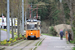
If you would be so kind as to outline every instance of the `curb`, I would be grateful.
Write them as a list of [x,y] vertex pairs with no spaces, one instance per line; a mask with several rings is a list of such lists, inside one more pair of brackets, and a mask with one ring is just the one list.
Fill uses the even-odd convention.
[[30,50],[35,50],[35,47],[36,49],[39,45],[45,38],[44,38],[37,44],[38,45],[33,48]]

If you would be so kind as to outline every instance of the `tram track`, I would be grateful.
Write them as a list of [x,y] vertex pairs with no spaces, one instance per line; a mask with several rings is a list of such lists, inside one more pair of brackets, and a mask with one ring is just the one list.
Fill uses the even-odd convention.
[[35,40],[34,40],[30,42],[22,48],[19,50],[23,50],[24,49],[31,44],[35,42]]
[[32,40],[27,40],[21,41],[21,42],[16,44],[13,46],[9,46],[4,50],[30,50],[34,47],[36,46],[34,45],[38,44],[36,43],[42,40],[43,38],[42,36],[40,39]]
[[17,47],[24,43],[25,42],[27,42],[27,40],[24,41],[17,45],[10,49],[11,50],[12,50]]
[[28,46],[33,43],[35,43],[33,42],[37,40],[26,40],[24,41],[19,44],[14,46],[13,48],[9,49],[10,50],[21,50],[26,49],[24,48]]

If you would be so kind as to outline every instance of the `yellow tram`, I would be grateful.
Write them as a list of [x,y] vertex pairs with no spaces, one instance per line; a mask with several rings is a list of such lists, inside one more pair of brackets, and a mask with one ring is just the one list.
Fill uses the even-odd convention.
[[26,37],[27,39],[34,38],[40,38],[41,31],[40,30],[40,25],[41,21],[36,19],[29,19],[27,20],[26,21]]

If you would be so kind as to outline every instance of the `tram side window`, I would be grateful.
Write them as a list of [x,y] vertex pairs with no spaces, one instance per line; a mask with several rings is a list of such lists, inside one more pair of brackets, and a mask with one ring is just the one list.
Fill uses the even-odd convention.
[[37,29],[37,25],[36,23],[34,29]]
[[35,24],[35,27],[37,27],[37,24]]

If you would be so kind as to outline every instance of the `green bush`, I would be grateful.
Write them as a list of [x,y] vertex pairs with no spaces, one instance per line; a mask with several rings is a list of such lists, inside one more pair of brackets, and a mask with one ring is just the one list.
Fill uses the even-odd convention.
[[75,35],[75,27],[72,27],[73,32]]
[[73,21],[73,25],[75,28],[75,21]]
[[73,50],[75,50],[75,47],[73,47]]
[[64,29],[63,31],[65,36],[65,32],[66,30]]
[[54,28],[53,25],[50,29],[50,34],[54,36],[58,35],[57,34],[57,33]]
[[74,36],[74,40],[73,40],[75,44],[75,27],[72,27],[73,32]]
[[74,44],[74,41],[70,41],[70,43]]

